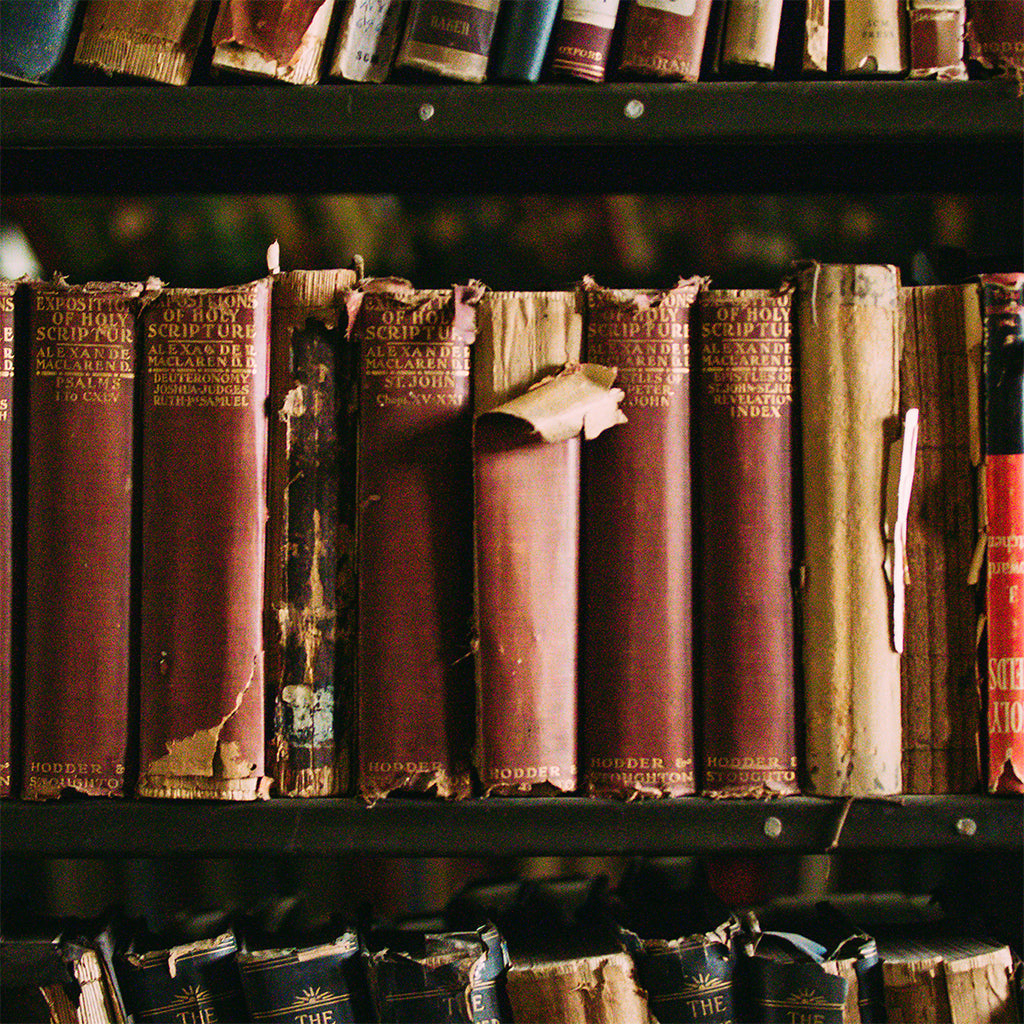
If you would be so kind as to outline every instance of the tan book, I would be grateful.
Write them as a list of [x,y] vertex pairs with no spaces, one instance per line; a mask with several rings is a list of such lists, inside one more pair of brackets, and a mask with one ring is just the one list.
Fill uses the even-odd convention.
[[727,12],[721,56],[721,64],[728,66],[770,70],[774,68],[781,21],[783,0],[730,0]]
[[397,48],[402,18],[405,6],[400,0],[346,0],[341,17],[337,40],[329,72],[330,76],[349,80],[380,83],[386,81]]
[[907,42],[907,18],[905,0],[846,0],[843,41],[843,72],[847,75],[904,75],[908,69]]

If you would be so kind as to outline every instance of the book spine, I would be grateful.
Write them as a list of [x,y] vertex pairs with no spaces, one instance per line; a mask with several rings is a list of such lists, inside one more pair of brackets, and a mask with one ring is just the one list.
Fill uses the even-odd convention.
[[899,387],[898,270],[888,266],[809,264],[799,271],[797,301],[802,431],[802,470],[804,499],[803,666],[806,713],[806,767],[810,789],[821,796],[868,796],[901,792],[900,663],[890,626],[890,587],[885,574],[884,493],[883,471],[888,457],[886,430],[898,413]]
[[844,7],[843,73],[847,75],[900,75],[908,72],[907,42],[906,0],[846,0]]
[[274,279],[270,371],[269,464],[266,597],[267,621],[267,691],[273,702],[273,730],[267,755],[276,794],[292,796],[331,796],[344,792],[348,784],[348,721],[355,682],[354,479],[354,363],[345,334],[345,294],[357,281],[352,270],[286,272]]
[[414,68],[446,77],[469,82],[482,82],[486,75],[489,54],[493,39],[499,5],[498,0],[463,0],[457,3],[446,0],[414,0],[408,13],[404,38],[396,62],[396,66]]
[[342,16],[337,43],[330,70],[331,76],[356,81],[381,83],[387,79],[397,48],[404,6],[399,0],[347,0]]
[[696,394],[701,538],[700,597],[703,792],[716,796],[758,796],[792,794],[798,790],[797,765],[793,586],[794,554],[793,531],[793,401],[792,290],[782,292],[706,290],[698,295],[700,335]]
[[805,74],[825,74],[828,70],[829,28],[830,0],[806,0],[804,31],[804,47],[802,69]]
[[619,69],[642,76],[687,81],[698,81],[711,9],[711,0],[635,0],[626,12],[625,32]]
[[945,964],[941,955],[908,961],[895,961],[883,960],[883,979],[885,1007],[887,1019],[891,1021],[952,1021],[952,1017],[945,980]]
[[31,282],[30,291],[28,370],[29,381],[28,486],[26,521],[25,673],[22,795],[27,799],[56,798],[66,788],[90,795],[123,796],[127,730],[136,321],[134,305],[141,287],[129,284],[68,285]]
[[550,71],[557,76],[583,79],[588,81],[601,82],[605,79],[613,34],[620,4],[619,0],[563,0],[554,32],[551,53]]
[[958,1024],[973,1022],[980,1024],[994,1024],[998,1022],[1020,1020],[1019,994],[1020,990],[1019,963],[1009,947],[1004,947],[974,956],[947,957],[945,961],[945,984],[950,1010],[950,1020]]
[[909,0],[908,23],[910,78],[936,78],[940,80],[964,80],[968,77],[965,59],[966,0]]
[[12,667],[13,620],[12,609],[14,596],[12,547],[13,537],[13,502],[12,479],[14,399],[15,305],[17,286],[12,282],[0,280],[0,798],[12,796],[11,768],[13,757],[13,712]]
[[907,520],[907,567],[905,648],[901,666],[903,741],[903,792],[918,794],[968,792],[977,786],[981,712],[974,677],[976,617],[975,598],[968,581],[976,530],[969,444],[970,404],[968,395],[967,318],[979,322],[979,285],[914,286],[899,291],[903,337],[900,371],[901,410],[920,408],[920,431],[916,471]]
[[485,794],[575,790],[577,775],[577,625],[578,603],[580,446],[578,435],[550,444],[510,415],[486,415],[566,363],[579,363],[582,325],[575,293],[486,293],[480,303],[478,337],[474,351],[475,397],[475,496],[478,651],[477,765]]
[[621,407],[627,422],[591,441],[584,452],[582,515],[580,676],[585,785],[591,794],[629,797],[679,795],[695,792],[693,729],[689,316],[700,282],[696,277],[661,293],[604,289],[586,278],[585,356],[589,361],[618,368],[618,380],[626,394]]
[[140,591],[140,796],[244,800],[266,796],[270,781],[264,775],[263,608],[266,505],[268,358],[271,282],[268,278],[242,286],[217,289],[166,289],[149,302],[144,314],[142,557]]
[[982,276],[984,350],[985,416],[984,483],[987,507],[986,601],[987,642],[988,791],[993,792],[1024,793],[1024,328],[1024,274],[995,274]]
[[361,796],[372,801],[394,790],[433,791],[445,798],[470,795],[469,755],[473,713],[470,626],[472,619],[472,480],[470,354],[476,326],[475,307],[483,287],[474,285],[442,290],[414,290],[404,281],[369,282],[351,296],[350,333],[360,352],[359,439],[357,456],[359,669],[357,709],[358,785]]
[[846,979],[827,971],[822,963],[810,962],[781,962],[765,956],[753,956],[751,960],[749,978],[749,993],[757,1012],[748,1019],[755,1019],[765,1024],[791,1024],[795,1021],[813,1021],[817,1024],[844,1024],[848,987]]
[[967,9],[968,19],[966,36],[969,57],[986,71],[997,73],[1010,73],[1024,69],[1024,35],[1021,28],[1024,17],[1024,2],[1020,0],[969,0]]
[[97,69],[109,74],[123,74],[175,85],[187,85],[213,5],[207,0],[92,0],[86,6],[82,27],[78,37],[74,60],[77,65]]
[[556,20],[559,6],[558,0],[535,0],[528,3],[509,2],[501,7],[494,45],[492,77],[501,80],[524,82],[536,82],[540,79],[548,46]]
[[647,993],[652,1016],[658,1021],[698,1021],[710,1024],[728,1024],[736,1020],[733,995],[734,959],[726,943],[699,936],[669,941],[647,939],[636,957],[640,984]]
[[78,0],[6,0],[2,5],[3,34],[0,38],[0,71],[4,76],[32,83],[48,82],[55,78],[71,38]]
[[782,14],[782,0],[729,0],[720,60],[722,64],[735,68],[749,68],[769,71],[774,69]]

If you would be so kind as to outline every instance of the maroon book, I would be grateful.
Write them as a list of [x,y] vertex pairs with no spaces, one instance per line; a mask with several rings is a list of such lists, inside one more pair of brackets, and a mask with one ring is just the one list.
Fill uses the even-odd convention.
[[14,388],[15,298],[17,285],[9,281],[0,281],[0,342],[2,346],[2,361],[0,365],[0,797],[11,796],[12,731],[12,681],[11,677],[12,609],[12,439]]
[[626,424],[595,439],[584,450],[582,519],[581,672],[582,742],[585,786],[592,794],[628,797],[681,795],[695,791],[693,744],[689,319],[700,282],[696,277],[665,291],[609,290],[585,280],[586,309],[585,356],[588,361],[618,368]]
[[711,0],[634,0],[627,9],[622,54],[619,65],[621,71],[644,77],[689,81],[698,81],[711,10]]
[[604,82],[620,0],[563,0],[555,27],[551,46],[550,71],[557,77],[577,78],[597,82]]
[[123,796],[128,733],[129,628],[136,330],[135,300],[141,292],[141,285],[95,283],[75,287],[59,281],[30,283],[28,366],[28,479],[26,515],[25,661],[22,793],[26,799],[56,798],[65,790],[104,796]]
[[969,57],[987,70],[997,74],[1011,74],[1015,71],[1019,73],[1024,66],[1024,0],[969,0],[967,7],[967,24],[966,37]]
[[366,800],[375,800],[397,790],[431,792],[446,798],[470,795],[469,760],[473,715],[470,633],[472,616],[472,486],[470,353],[475,331],[475,307],[483,288],[475,284],[440,290],[416,290],[405,280],[369,280],[350,295],[349,331],[360,352],[360,423],[357,455],[359,671],[357,709],[358,790]]
[[703,291],[698,298],[699,343],[696,349],[697,481],[701,550],[699,574],[702,792],[716,796],[765,796],[797,792],[793,572],[793,399],[792,290],[777,291]]
[[271,280],[265,279],[241,286],[216,289],[164,289],[146,306],[143,322],[145,354],[142,395],[143,446],[140,659],[140,796],[244,800],[266,795],[270,783],[264,774],[264,697],[263,598],[266,497],[268,354]]

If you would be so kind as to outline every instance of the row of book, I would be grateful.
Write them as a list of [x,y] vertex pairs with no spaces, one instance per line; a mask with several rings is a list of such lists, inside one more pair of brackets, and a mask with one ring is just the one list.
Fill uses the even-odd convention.
[[1010,947],[997,939],[952,931],[945,922],[925,926],[898,919],[869,932],[849,914],[853,910],[915,910],[912,898],[854,893],[814,904],[807,900],[773,901],[761,911],[741,911],[697,932],[638,933],[622,923],[630,908],[595,884],[580,902],[576,883],[553,881],[477,885],[457,895],[436,919],[381,925],[324,924],[314,931],[290,929],[286,918],[268,930],[265,913],[206,914],[159,934],[114,913],[92,921],[64,919],[29,936],[5,936],[0,948],[5,1019],[31,1024],[118,1024],[123,1021],[284,1022],[291,1024],[433,1024],[680,1024],[741,1021],[830,1024],[943,1021],[959,1024],[995,1024],[1020,1020],[1020,960]]
[[57,78],[64,50],[73,51],[72,68],[184,86],[204,74],[236,73],[309,86],[325,79],[371,82],[401,80],[411,72],[465,81],[538,82],[541,78],[600,82],[612,77],[688,81],[711,78],[881,76],[965,80],[971,67],[980,75],[1020,71],[1024,57],[1021,0],[726,0],[373,0],[309,0],[285,3],[269,0],[103,0],[4,0],[3,74],[34,82]]
[[963,284],[904,287],[894,266],[809,263],[774,290],[718,290],[697,276],[665,289],[611,289],[588,278],[565,292],[500,292],[476,282],[431,291],[350,270],[293,271],[222,289],[168,288],[160,282],[72,285],[61,279],[4,284],[6,473],[13,584],[3,587],[2,760],[21,769],[12,791],[32,800],[84,794],[236,799],[281,795],[431,793],[446,797],[575,793],[614,797],[827,795],[1024,790],[1024,547],[1023,274],[994,274]]

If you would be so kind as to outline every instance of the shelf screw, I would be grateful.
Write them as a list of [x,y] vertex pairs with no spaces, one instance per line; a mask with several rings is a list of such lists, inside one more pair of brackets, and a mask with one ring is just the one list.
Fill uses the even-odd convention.
[[764,820],[763,830],[766,837],[774,839],[781,835],[783,828],[782,821],[777,817],[771,816]]
[[644,103],[638,99],[631,99],[625,104],[624,112],[626,117],[632,119],[640,118],[644,114],[645,110]]
[[977,823],[973,818],[967,817],[963,817],[956,820],[956,830],[960,835],[967,836],[974,836],[977,831]]
[[426,122],[433,118],[435,111],[434,104],[426,102],[419,107],[419,116],[421,121]]

